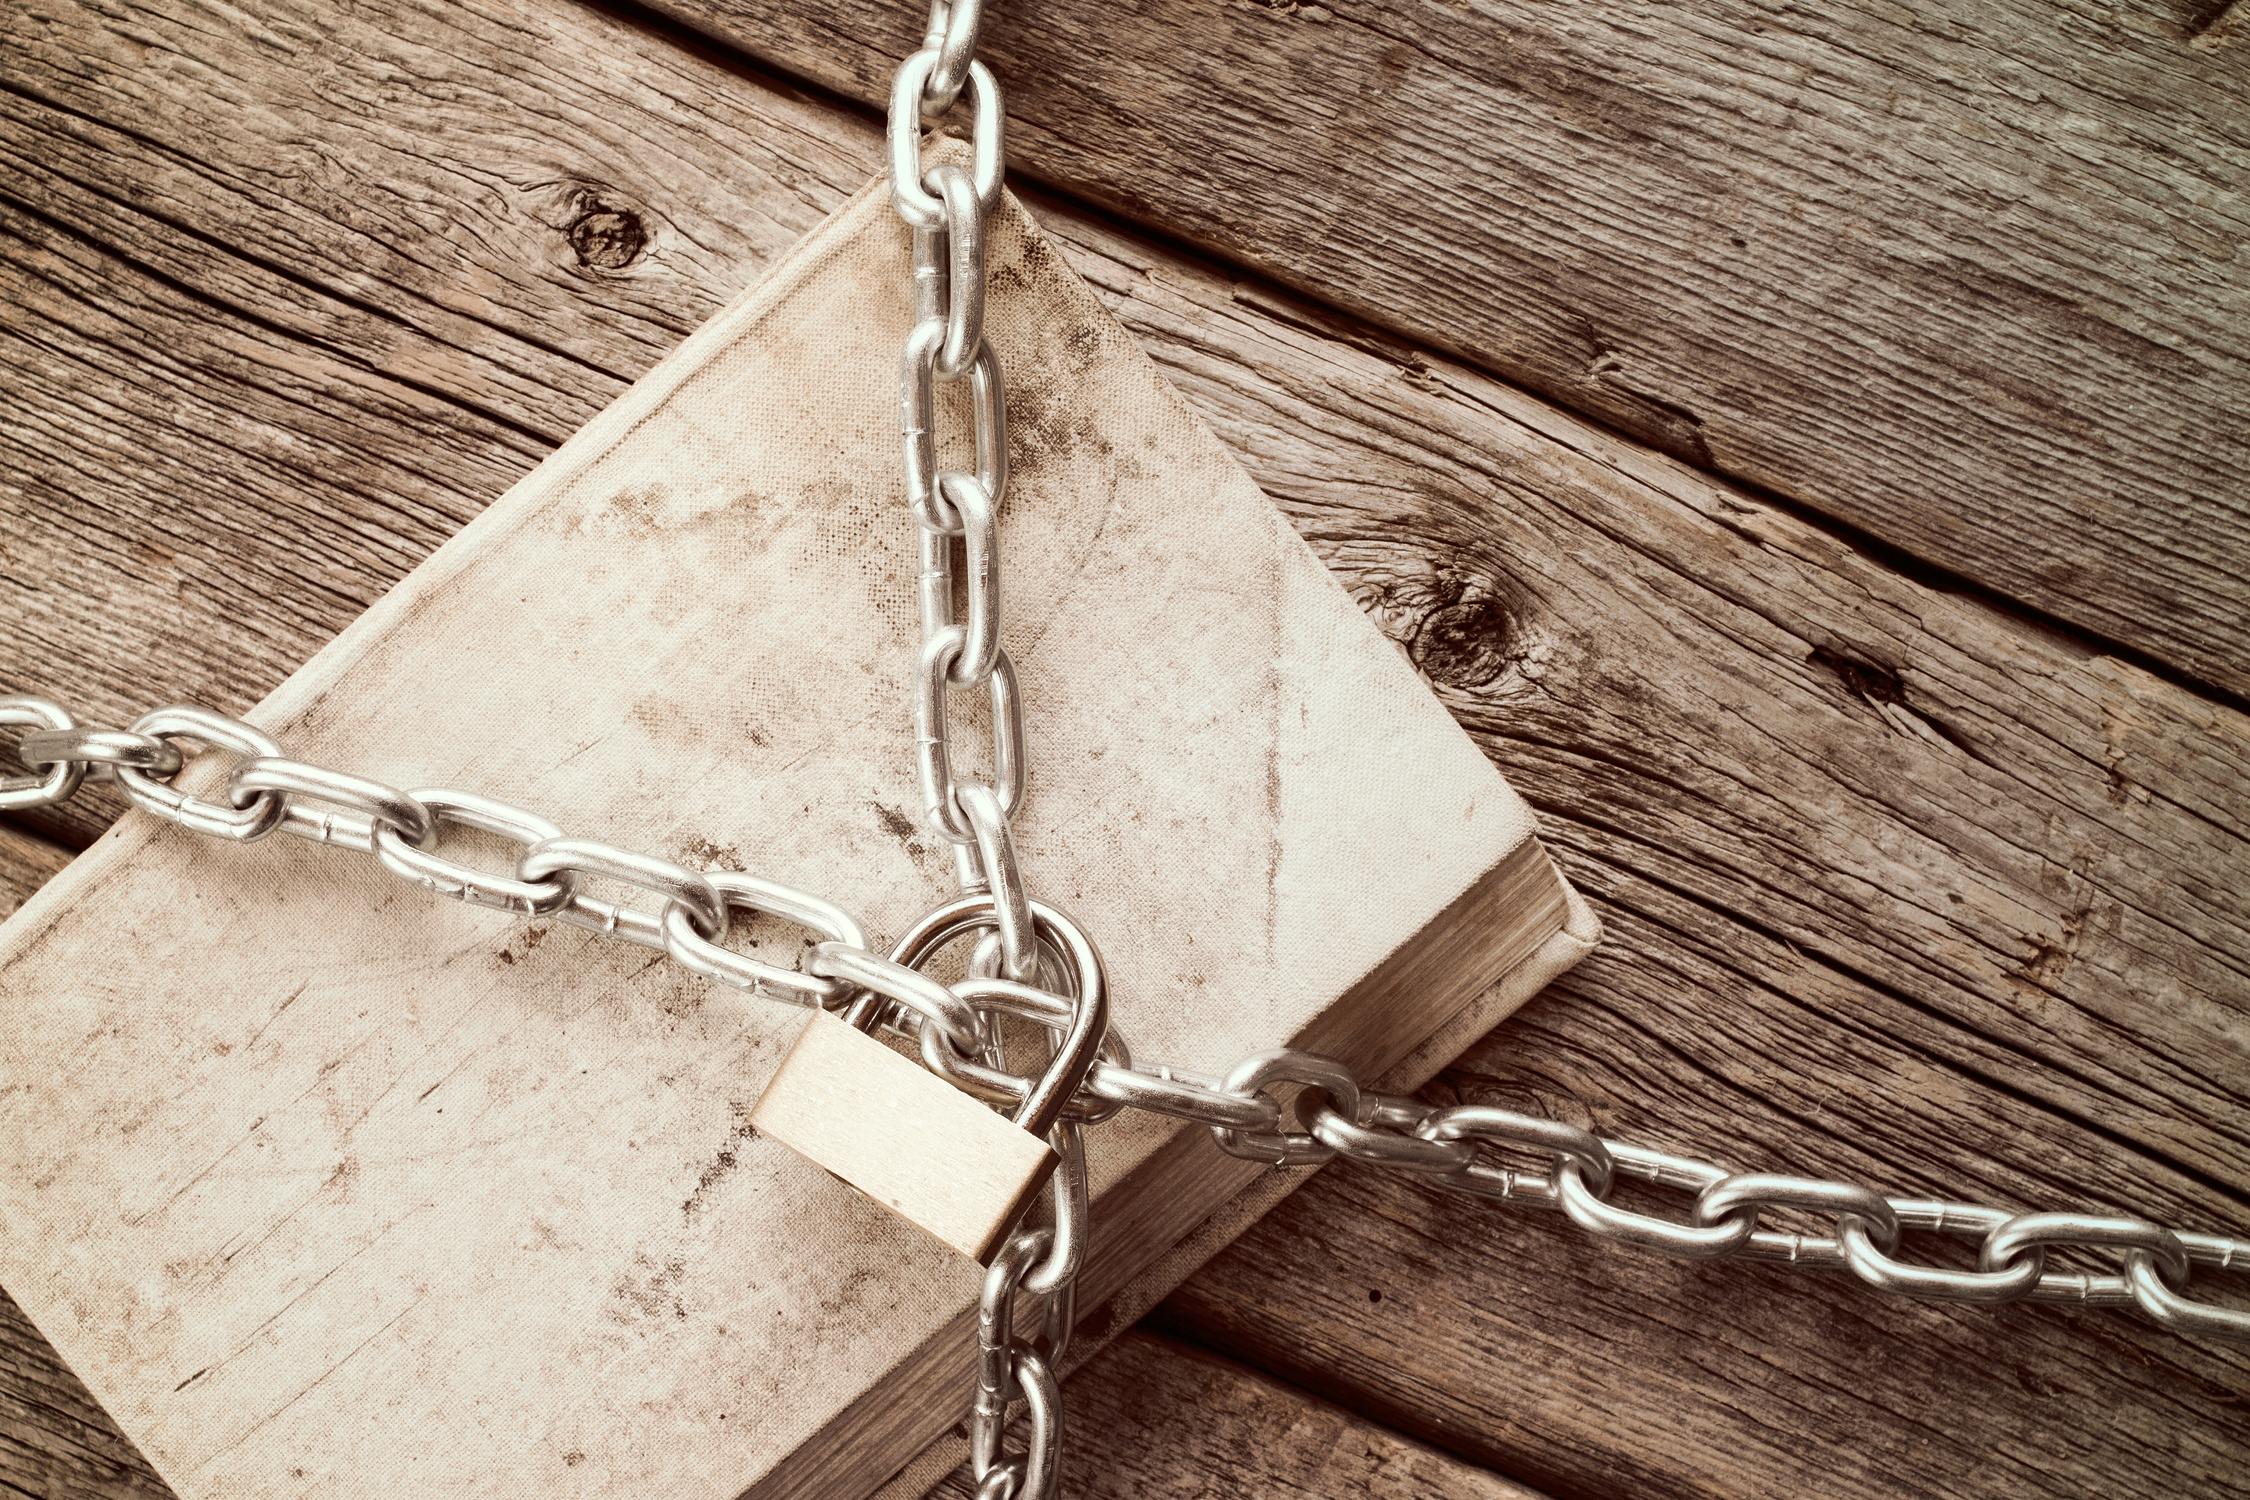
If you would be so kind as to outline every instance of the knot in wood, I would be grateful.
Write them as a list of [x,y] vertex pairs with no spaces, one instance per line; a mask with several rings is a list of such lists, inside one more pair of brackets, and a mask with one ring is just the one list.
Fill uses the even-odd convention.
[[1485,687],[1499,678],[1515,655],[1516,621],[1501,599],[1487,595],[1462,599],[1432,609],[1423,617],[1408,643],[1409,656],[1419,670],[1434,683],[1466,691]]
[[581,265],[611,271],[624,269],[642,256],[652,236],[640,215],[630,209],[615,207],[588,196],[581,201],[579,214],[566,229],[567,238]]

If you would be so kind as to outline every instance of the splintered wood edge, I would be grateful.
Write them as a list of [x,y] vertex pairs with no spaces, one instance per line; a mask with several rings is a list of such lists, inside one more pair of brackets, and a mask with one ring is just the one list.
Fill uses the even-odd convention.
[[[1569,894],[1541,844],[1527,838],[1289,1040],[1290,1046],[1341,1058],[1363,1077],[1385,1072],[1461,1013],[1489,986],[1532,958],[1568,922]],[[747,1500],[858,1500],[900,1473],[963,1416],[967,1399],[964,1379],[975,1343],[976,1308],[970,1306],[916,1348],[738,1498]],[[1202,1127],[1185,1126],[1093,1204],[1091,1244],[1075,1290],[1079,1309],[1099,1308],[1147,1267],[1272,1169],[1220,1152]]]
[[750,1114],[750,1125],[980,1264],[987,1264],[1028,1203],[1041,1191],[1058,1158],[1052,1147],[869,1035],[816,1008]]

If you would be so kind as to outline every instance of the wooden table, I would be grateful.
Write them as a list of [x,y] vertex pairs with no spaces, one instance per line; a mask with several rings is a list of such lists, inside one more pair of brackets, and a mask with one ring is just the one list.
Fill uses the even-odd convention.
[[[1839,1176],[1914,1195],[2143,1214],[2177,1226],[2250,1233],[2250,651],[2250,35],[2224,0],[2156,0],[2132,9],[2005,0],[1934,16],[1869,0],[1548,6],[1148,2],[1000,7],[983,50],[1010,89],[1014,182],[1069,255],[1543,815],[1550,844],[1609,926],[1605,950],[1461,1058],[1436,1087],[1731,1164]],[[878,169],[880,97],[920,18],[868,0],[672,0],[659,11],[545,0],[482,7],[25,0],[0,36],[0,270],[11,397],[0,420],[0,687],[55,694],[104,723],[177,698],[244,709]],[[1323,1172],[1069,1385],[1082,1494],[2211,1495],[2250,1488],[2250,1351],[2169,1337],[2128,1314],[1899,1302],[1833,1274],[1667,1261],[1596,1244],[1569,1227],[1342,1165]],[[31,1496],[118,1496],[163,1488],[10,1304],[0,1387],[0,1482]],[[20,900],[118,812],[103,797],[0,825],[0,900]]]

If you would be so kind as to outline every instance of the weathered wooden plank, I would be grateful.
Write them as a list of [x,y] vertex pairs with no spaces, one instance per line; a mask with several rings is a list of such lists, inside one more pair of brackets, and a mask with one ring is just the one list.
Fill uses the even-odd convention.
[[172,1492],[161,1480],[6,1293],[0,1291],[0,1489],[39,1500],[171,1500]]
[[[1086,1500],[1202,1500],[1217,1495],[1267,1500],[1541,1500],[1520,1485],[1192,1348],[1136,1330],[1126,1334],[1063,1384],[1064,1408],[1072,1442],[1064,1471],[1065,1493]],[[932,1491],[932,1500],[973,1500],[974,1487],[964,1469]]]
[[[2106,658],[1906,580],[1771,507],[1546,414],[1512,391],[1299,310],[1268,321],[1247,291],[1142,256],[1116,278],[1171,304],[1170,367],[1292,513],[1544,812],[1574,876],[1602,898],[1606,949],[1461,1061],[1457,1092],[1736,1166],[1836,1175],[1936,1197],[2148,1213],[2240,1229],[2244,1222],[2243,908],[2249,722]],[[1180,1329],[1473,1459],[1558,1490],[1601,1480],[1632,1494],[2227,1494],[2250,1464],[2242,1351],[2186,1345],[2122,1319],[2021,1308],[1994,1315],[1888,1303],[1846,1281],[1751,1268],[1677,1266],[1601,1247],[1578,1233],[1343,1167],[1333,1169],[1173,1297]]]
[[[1027,172],[1474,362],[1667,451],[1793,498],[1972,579],[2242,693],[2250,684],[2240,642],[2250,541],[2250,449],[2235,414],[2250,404],[2250,143],[2241,106],[2250,51],[2224,30],[2191,40],[2219,6],[1996,3],[1941,13],[1874,0],[1706,0],[1560,8],[1519,0],[1470,6],[1382,0],[1326,5],[1151,2],[991,7],[982,52],[1008,86],[1012,159]],[[655,0],[660,9],[864,103],[878,105],[923,25],[919,6],[864,0],[775,8],[732,0]]]
[[[1904,1190],[2029,1206],[2064,1203],[2243,1225],[2242,908],[2222,887],[2241,883],[2250,725],[2132,669],[1910,582],[1770,507],[1548,415],[1511,391],[1298,309],[1266,310],[1250,289],[1154,262],[1122,253],[1113,285],[1148,307],[1172,370],[1440,688],[1547,816],[1574,875],[1603,898],[1606,952],[1463,1060],[1472,1094],[1736,1165],[1844,1175]],[[1337,1168],[1173,1300],[1185,1330],[1457,1452],[1558,1490],[1596,1481],[1649,1494],[2221,1494],[2250,1463],[2240,1352],[2186,1347],[2134,1324],[2022,1309],[1997,1317],[1885,1303],[1843,1282],[1806,1287],[1772,1271],[1655,1265],[1580,1236]],[[2143,1065],[2213,1090],[2167,1105]],[[1843,1459],[1805,1432],[1850,1433]]]
[[[6,686],[54,692],[113,723],[143,710],[153,682],[178,696],[238,708],[253,702],[864,181],[873,161],[864,130],[834,131],[825,110],[744,108],[773,96],[669,45],[640,45],[625,97],[584,96],[550,118],[535,81],[560,27],[593,56],[634,29],[565,11],[563,21],[432,11],[396,28],[307,5],[234,28],[148,14],[124,28],[77,7],[23,15],[0,36],[0,148],[6,359],[27,387],[0,420],[0,555],[26,613],[5,628]],[[123,805],[97,793],[92,817],[46,825],[66,842],[83,844]],[[684,189],[682,227],[617,183]],[[348,164],[321,147],[344,119],[356,120]],[[128,410],[158,416],[145,431],[119,419]]]
[[1468,371],[1264,298],[1237,283],[1114,240],[1116,261],[1080,263],[1132,308],[1128,326],[1163,339],[1162,359],[1281,503],[1516,780],[1535,788],[1565,850],[1670,888],[1782,943],[1777,967],[1735,961],[1784,992],[1827,991],[1821,1010],[2169,1154],[2206,1180],[2240,1184],[2250,1166],[2242,976],[2250,967],[2250,902],[2237,875],[2249,854],[2250,720],[2107,657],[1911,580],[1778,510],[1575,422]]
[[[68,209],[50,199],[35,210],[0,200],[0,293],[10,302],[0,341],[19,393],[0,428],[0,540],[16,615],[6,629],[7,686],[56,696],[84,720],[122,725],[153,705],[151,695],[244,707],[279,681],[284,663],[303,659],[540,456],[547,445],[471,409],[370,370],[348,351],[305,344],[254,298],[234,304],[142,268],[139,257],[164,237],[151,232],[121,254],[53,216]],[[112,787],[88,786],[72,807],[22,819],[60,841],[83,846],[126,805]],[[316,296],[274,275],[259,290],[294,293],[345,328],[354,324],[349,303]],[[10,122],[11,172],[28,166],[19,122]],[[419,433],[414,443],[373,441],[384,430]]]
[[[1148,1326],[1179,1332],[1460,1456],[1557,1491],[1705,1500],[1770,1500],[1807,1495],[1984,1500],[2078,1495],[2180,1500],[2240,1496],[2250,1452],[2240,1357],[2169,1340],[2115,1312],[2014,1309],[1951,1313],[1877,1297],[1841,1278],[1774,1266],[1688,1264],[1596,1244],[1564,1221],[1469,1203],[1410,1182],[1337,1165],[1286,1201],[1160,1307]],[[1458,1073],[1465,1098],[1587,1115],[1642,1140],[1684,1136],[1675,1119],[1637,1123],[1654,1070],[1568,1052],[1569,1046],[1650,1051],[1636,1016],[1588,1026],[1575,1012],[1629,1004],[1610,984],[1647,960],[1680,953],[1654,925],[1625,927],[1619,959],[1571,979],[1498,1032],[1464,1066],[1503,1069],[1503,1080]],[[1815,1121],[1786,1145],[1726,1151],[1740,1166],[1835,1164],[1837,1123]],[[1779,1109],[1761,1109],[1737,1127],[1746,1135],[1795,1124]],[[1672,980],[1725,982],[1718,965],[1692,965]],[[2071,1194],[2081,1202],[2126,1198],[2136,1187]],[[1691,1132],[1697,1143],[1720,1134],[1717,1120]]]
[[[1746,495],[1707,485],[1418,350],[1048,208],[1072,254],[1276,496],[1284,500],[1543,810],[1575,873],[1603,892],[1621,958],[1502,1038],[1510,1078],[1534,1062],[1562,1079],[1534,1097],[1607,1110],[1604,1126],[1739,1161],[1800,1166],[2024,1203],[2101,1201],[2241,1226],[2240,1005],[2241,719],[2060,639],[1913,583]],[[1629,1258],[1549,1234],[1556,1256],[1525,1268],[1464,1253],[1442,1259],[1447,1287],[1506,1321],[1478,1326],[1479,1352],[1603,1340],[1604,1394],[1545,1406],[1536,1453],[1504,1410],[1450,1406],[1458,1382],[1490,1379],[1498,1354],[1406,1372],[1392,1395],[1406,1407],[1517,1445],[1556,1489],[1602,1488],[1602,1472],[1715,1489],[1716,1439],[1674,1455],[1660,1386],[1753,1431],[1731,1482],[1797,1472],[1807,1413],[1882,1450],[1881,1462],[1817,1486],[1832,1494],[1944,1490],[1959,1451],[2056,1449],[2050,1486],[2153,1496],[2194,1487],[2200,1452],[2239,1452],[2240,1364],[2157,1337],[2121,1318],[2009,1312],[2004,1327],[2046,1329],[2001,1368],[1971,1358],[2005,1346],[1992,1316],[1893,1308],[1834,1285],[1764,1298],[1802,1313],[1730,1330],[1715,1289],[1759,1280],[1647,1281],[1554,1336],[1540,1265],[1570,1280]],[[587,17],[566,22],[525,10],[492,46],[539,55],[536,89],[500,65],[478,74],[489,115],[451,127],[473,165],[543,155],[549,173],[619,129],[693,165],[819,116],[714,69],[702,76]],[[545,243],[478,223],[403,153],[380,157],[364,193],[398,192],[490,232],[399,234],[392,253],[432,284],[525,286],[509,254]],[[1338,1241],[1347,1261],[1295,1268],[1317,1290],[1290,1292],[1393,1365],[1409,1352],[1363,1284],[1368,1266],[1440,1260],[1397,1223]],[[358,106],[324,117],[314,99],[264,138],[251,111],[217,177],[239,182],[275,158],[332,175],[354,159]],[[1805,1349],[1809,1322],[1843,1362],[1882,1366],[1904,1359],[1886,1323],[1945,1330],[1955,1357],[1913,1365],[1921,1397],[1855,1401]],[[633,182],[637,200],[700,245],[729,233],[710,179],[656,171]],[[334,350],[387,318],[374,299],[269,355],[281,372],[345,367]],[[276,375],[271,403],[248,393],[217,415],[199,466],[221,465],[236,424],[287,436],[295,388]],[[119,430],[165,436],[189,385],[117,380]],[[229,198],[191,240],[219,279],[228,235],[286,245],[271,221]],[[414,427],[371,422],[358,471],[411,484]],[[116,135],[104,202],[124,202],[170,158]],[[161,282],[159,345],[197,351],[205,301]],[[656,266],[631,292],[691,311],[729,291]],[[380,29],[339,18],[326,66],[349,78],[354,46],[382,55]],[[479,353],[385,331],[428,369],[480,370]],[[339,616],[310,567],[292,589],[309,639]],[[161,516],[171,482],[132,469],[128,451],[110,471]],[[2140,1467],[2078,1451],[2087,1429],[2110,1431]],[[530,281],[538,295],[609,297],[610,282]],[[579,136],[545,144],[533,124],[559,109]],[[1918,1458],[1925,1422],[1968,1437]],[[1744,1351],[1704,1376],[1702,1337]],[[1458,1243],[1496,1233],[1482,1217],[1441,1226]],[[558,301],[546,320],[566,330],[597,320]],[[872,135],[828,116],[837,152]],[[2027,1458],[1993,1487],[2034,1493]],[[196,197],[183,183],[162,199],[176,218]],[[224,50],[223,31],[172,45]],[[42,136],[26,160],[64,151]]]
[[70,861],[73,851],[0,818],[0,917],[4,917],[20,905],[29,895]]

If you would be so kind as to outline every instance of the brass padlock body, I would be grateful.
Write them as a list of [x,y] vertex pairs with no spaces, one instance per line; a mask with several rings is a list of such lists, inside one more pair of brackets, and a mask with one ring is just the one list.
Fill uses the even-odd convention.
[[750,1115],[752,1126],[983,1265],[987,1264],[1059,1161],[1052,1147],[922,1067],[825,1011],[815,1010]]

